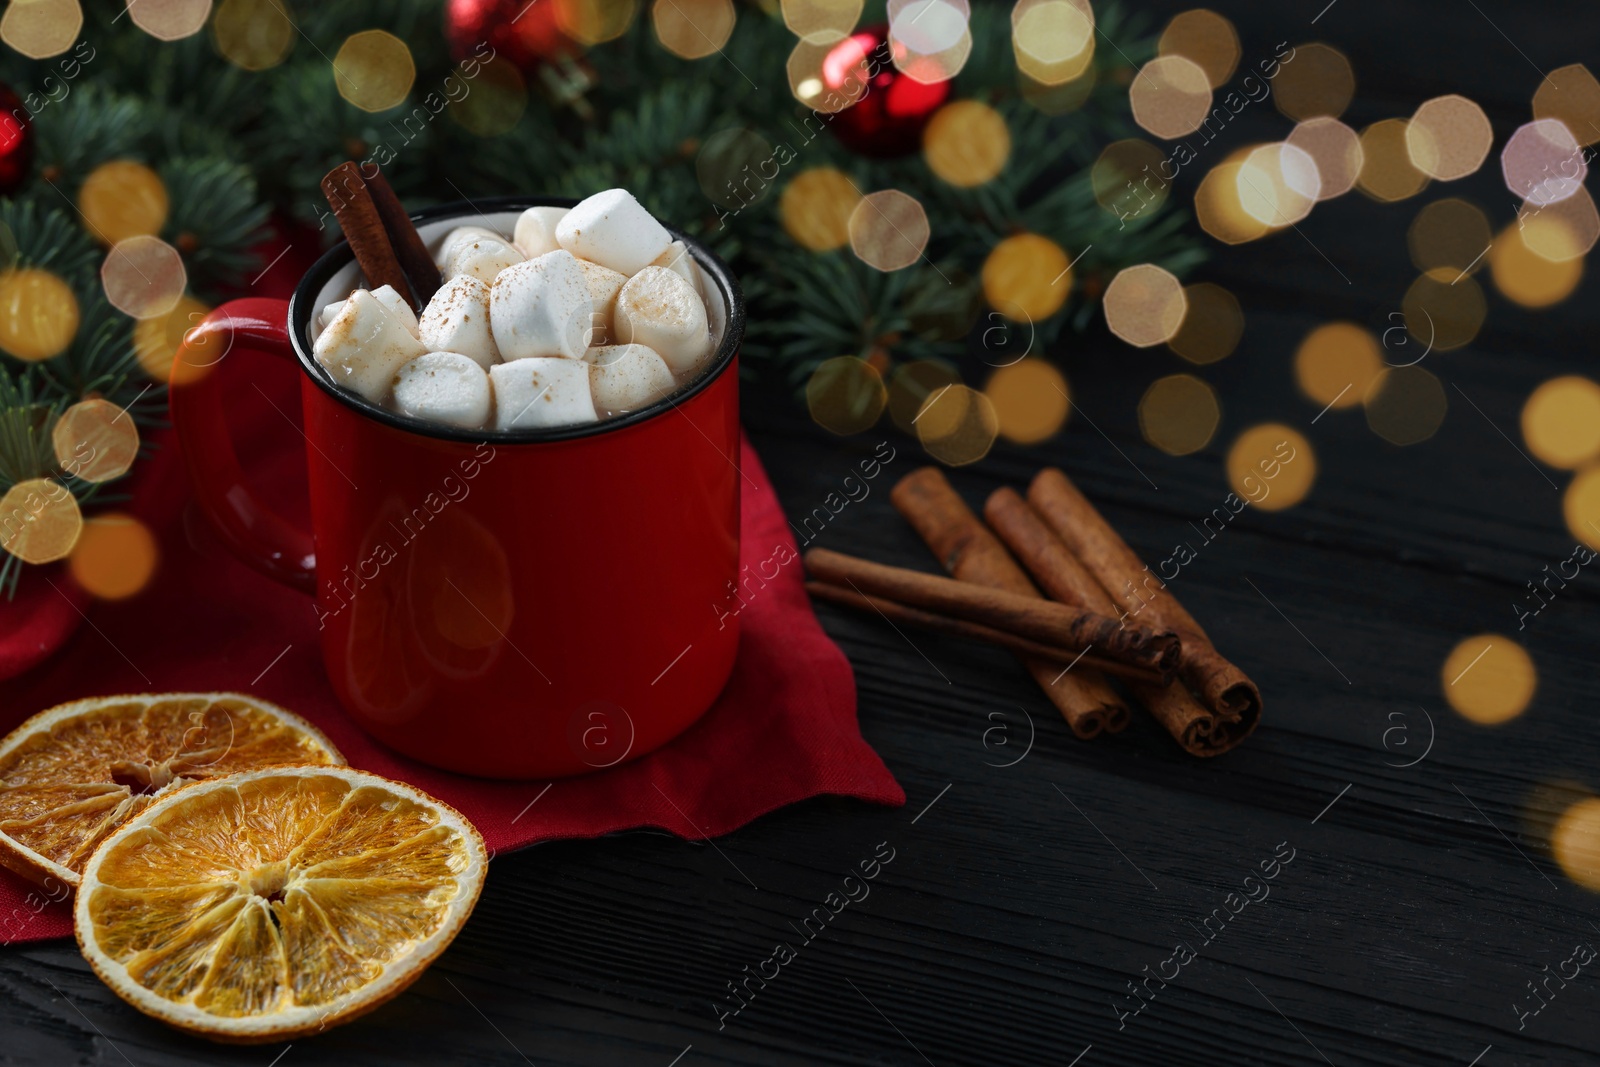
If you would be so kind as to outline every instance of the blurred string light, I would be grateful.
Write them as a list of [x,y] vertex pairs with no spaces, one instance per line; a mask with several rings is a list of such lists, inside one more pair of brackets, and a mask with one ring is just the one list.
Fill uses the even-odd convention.
[[1328,200],[1342,195],[1354,188],[1363,166],[1364,157],[1359,134],[1336,118],[1322,116],[1298,122],[1285,142],[1308,154],[1315,163],[1320,182],[1317,200]]
[[1573,195],[1554,203],[1541,206],[1525,202],[1518,212],[1518,225],[1524,243],[1533,253],[1553,262],[1566,262],[1586,255],[1600,238],[1600,216],[1587,189],[1580,186]]
[[954,186],[968,188],[984,184],[999,175],[1010,157],[1012,142],[1005,119],[997,110],[977,100],[961,100],[945,104],[933,115],[923,133],[923,156],[929,167],[940,178]]
[[1481,328],[1487,313],[1487,305],[1480,286],[1474,279],[1453,268],[1441,267],[1428,271],[1414,281],[1403,298],[1401,307],[1407,331],[1426,348],[1436,351],[1447,351],[1463,347],[1474,339]]
[[143,164],[126,159],[108,161],[93,169],[85,179],[78,193],[78,207],[93,236],[102,244],[108,247],[133,236],[158,234],[166,222],[170,204],[163,181],[157,173]]
[[1275,228],[1293,225],[1306,217],[1320,197],[1321,179],[1316,163],[1308,152],[1287,143],[1262,145],[1251,150],[1241,163],[1235,179],[1240,205],[1246,213],[1259,222]]
[[827,43],[802,39],[790,53],[786,69],[792,94],[803,104],[822,114],[834,114],[859,101],[869,90],[869,68],[867,60],[873,45],[872,38],[858,35]]
[[1427,272],[1448,267],[1457,273],[1470,274],[1482,269],[1492,236],[1489,220],[1482,210],[1470,202],[1456,198],[1446,198],[1429,203],[1418,214],[1407,231],[1407,244],[1412,262],[1419,271]]
[[1477,104],[1463,96],[1453,94],[1431,99],[1420,105],[1405,128],[1406,147],[1409,160],[1416,169],[1434,180],[1447,181],[1460,179],[1478,171],[1492,147],[1493,133],[1487,116]]
[[880,271],[891,272],[912,266],[922,255],[930,236],[928,217],[920,202],[904,192],[890,188],[869,194],[859,201],[851,213],[848,226],[852,250],[863,262]]
[[1339,321],[1321,325],[1306,335],[1296,350],[1294,368],[1297,383],[1302,392],[1313,402],[1328,408],[1349,408],[1361,404],[1371,385],[1382,371],[1384,363],[1378,341],[1371,332],[1352,322]]
[[1180,55],[1196,63],[1206,73],[1211,89],[1218,89],[1227,83],[1236,70],[1241,54],[1240,43],[1234,26],[1228,19],[1212,10],[1201,8],[1180,13],[1170,20],[1158,41],[1158,54],[1163,55]]
[[1114,216],[1133,215],[1149,207],[1158,208],[1165,201],[1172,183],[1164,179],[1159,168],[1166,154],[1150,142],[1135,138],[1112,142],[1103,149],[1090,170],[1091,187],[1099,205]]
[[1062,86],[1089,74],[1095,51],[1095,24],[1093,10],[1088,0],[1018,0],[1011,12],[1013,52],[1016,64],[1022,74],[1043,86]]
[[1540,206],[1556,203],[1573,195],[1582,187],[1587,174],[1587,164],[1578,141],[1564,123],[1556,119],[1539,119],[1519,127],[1507,142],[1501,153],[1502,174],[1507,187],[1514,195]]
[[1428,183],[1428,176],[1412,163],[1407,143],[1407,121],[1402,119],[1386,119],[1373,124],[1362,131],[1361,140],[1364,162],[1357,184],[1360,190],[1373,199],[1382,202],[1402,201],[1420,192]]
[[1025,358],[994,370],[985,386],[984,393],[991,402],[997,417],[999,434],[1012,442],[1023,445],[1037,444],[1058,434],[1070,414],[1070,393],[1066,379],[1053,364],[1039,358]]
[[1373,380],[1364,398],[1365,415],[1370,429],[1381,438],[1395,445],[1406,446],[1423,442],[1432,437],[1442,424],[1448,409],[1448,402],[1442,385],[1436,376],[1420,365],[1385,367]]
[[1576,802],[1561,815],[1550,835],[1550,849],[1552,855],[1566,876],[1579,885],[1590,890],[1600,892],[1600,798],[1589,797]]
[[1355,78],[1349,61],[1342,52],[1323,43],[1307,43],[1294,48],[1292,58],[1281,65],[1273,85],[1273,99],[1278,110],[1290,119],[1302,121],[1323,116],[1337,118],[1346,110],[1354,94]]
[[1170,140],[1185,136],[1197,130],[1209,115],[1212,107],[1211,85],[1205,71],[1193,61],[1179,55],[1165,55],[1146,63],[1135,77],[1128,90],[1133,117],[1141,127],[1159,138]]
[[0,273],[0,351],[27,362],[37,362],[53,358],[67,349],[76,334],[80,318],[78,302],[70,286],[57,275],[39,268],[14,268]]
[[228,342],[214,334],[198,346],[182,364],[175,362],[177,351],[186,334],[201,322],[210,311],[210,307],[189,295],[184,295],[169,313],[135,322],[133,333],[134,350],[141,369],[154,380],[175,385],[185,385],[203,376],[226,354]]
[[1472,722],[1484,725],[1503,723],[1520,715],[1532,700],[1537,686],[1537,671],[1527,652],[1516,642],[1502,634],[1487,633],[1465,638],[1454,647],[1443,663],[1440,678],[1444,696],[1454,710]]
[[11,0],[0,19],[0,40],[27,58],[38,60],[59,55],[72,46],[77,39],[83,24],[83,14],[78,0]]
[[1583,64],[1571,64],[1546,73],[1533,99],[1533,113],[1536,119],[1554,119],[1563,123],[1579,144],[1590,145],[1600,141],[1600,83]]
[[414,60],[405,42],[384,30],[368,30],[353,34],[344,41],[332,62],[338,92],[347,102],[364,111],[377,112],[393,108],[404,102],[414,83],[416,71]]
[[60,483],[51,478],[35,478],[16,482],[0,499],[0,547],[28,564],[44,564],[64,558],[71,552],[82,530],[83,520],[76,497]]
[[1176,336],[1185,318],[1187,305],[1183,287],[1169,271],[1152,264],[1141,264],[1120,270],[1107,288],[1102,301],[1107,324],[1111,331],[1128,344],[1142,348],[1166,343]]
[[212,11],[212,0],[127,0],[127,12],[134,23],[152,37],[167,42],[179,40],[196,34],[203,28]]
[[133,418],[121,407],[105,399],[91,398],[72,405],[61,414],[51,431],[52,447],[57,463],[66,474],[88,482],[99,483],[113,480],[127,473],[137,455],[140,439]]
[[812,418],[818,425],[835,434],[849,435],[865,431],[873,426],[882,414],[887,403],[887,389],[877,368],[855,356],[841,356],[823,361],[813,372],[807,383],[805,391],[807,407]]
[[891,420],[898,430],[908,434],[916,434],[915,421],[923,405],[931,396],[952,385],[960,384],[960,377],[948,363],[932,360],[919,360],[899,365],[891,375],[888,390],[888,408]]
[[149,528],[133,516],[118,512],[106,512],[87,519],[68,559],[69,572],[80,587],[101,599],[112,600],[126,599],[145,588],[156,570],[159,554],[156,541]]
[[1268,511],[1282,510],[1298,504],[1309,494],[1317,479],[1318,465],[1313,447],[1303,434],[1291,427],[1278,423],[1264,423],[1247,429],[1241,433],[1230,448],[1225,460],[1225,467],[1229,483],[1235,494],[1251,502],[1252,506]]
[[694,60],[716,54],[725,46],[733,31],[736,21],[736,14],[732,0],[656,0],[651,9],[652,26],[662,47],[680,58]]
[[1024,100],[1036,110],[1044,114],[1054,116],[1068,113],[1084,106],[1097,83],[1097,68],[1091,63],[1081,75],[1058,84],[1048,84],[1037,81],[1020,68],[1017,75],[1017,84]]
[[567,36],[585,46],[593,46],[617,39],[627,32],[637,16],[638,8],[637,0],[551,0],[555,5],[556,22]]
[[103,262],[100,273],[103,289],[111,305],[136,320],[165,315],[177,305],[187,286],[187,274],[182,258],[176,249],[158,237],[141,235],[123,239],[114,245]]
[[1032,324],[1052,316],[1063,306],[1071,290],[1072,277],[1068,255],[1057,243],[1041,235],[1023,232],[1001,240],[986,258],[981,273],[982,288],[987,304],[1012,321]]
[[1206,173],[1195,193],[1195,212],[1202,229],[1214,238],[1226,244],[1236,245],[1260,238],[1269,232],[1269,226],[1246,211],[1241,199],[1239,187],[1245,152],[1237,152]]
[[261,71],[277,66],[287,58],[295,43],[296,25],[287,0],[222,0],[212,21],[213,39],[218,52],[231,63],[247,71]]
[[[1582,278],[1584,262],[1581,257],[1564,260],[1554,260],[1536,253],[1527,239],[1527,230],[1536,230],[1555,225],[1541,216],[1530,218],[1524,227],[1514,223],[1506,227],[1494,240],[1487,257],[1493,282],[1502,295],[1513,302],[1528,308],[1543,308],[1561,302],[1574,292]],[[1534,239],[1534,245],[1555,244],[1565,238],[1560,233]]]
[[494,137],[509,131],[518,123],[527,107],[528,93],[526,81],[521,71],[504,56],[496,56],[480,64],[471,93],[449,102],[449,112],[452,118],[471,133],[481,137]]
[[973,42],[968,26],[970,11],[967,0],[890,0],[887,6],[889,24],[888,35],[891,59],[897,69],[913,80],[925,84],[934,84],[949,80],[961,71],[972,51]]
[[824,46],[837,42],[850,34],[861,17],[864,5],[863,0],[781,0],[780,8],[786,27],[804,42]]
[[1141,433],[1146,442],[1168,454],[1178,456],[1191,454],[1205,447],[1214,435],[1221,418],[1220,405],[1214,389],[1204,381],[1190,374],[1176,374],[1159,378],[1150,385],[1140,399],[1137,412]]
[[1587,377],[1570,375],[1545,381],[1535,389],[1523,406],[1520,419],[1522,435],[1529,452],[1540,461],[1558,468],[1571,469],[1582,467],[1600,458],[1600,385]]
[[1591,465],[1583,468],[1576,474],[1563,495],[1563,517],[1569,532],[1580,541],[1600,552],[1600,465]]
[[823,252],[840,248],[849,242],[849,220],[862,195],[849,177],[834,167],[815,167],[799,172],[785,188],[779,202],[779,216],[784,229],[798,244],[812,251]]
[[928,396],[914,418],[914,428],[919,441],[928,453],[948,466],[961,466],[980,461],[992,448],[999,431],[998,415],[989,397],[963,384],[953,384]]
[[1231,292],[1214,283],[1202,282],[1184,287],[1186,310],[1180,330],[1166,343],[1173,352],[1189,362],[1200,365],[1214,363],[1230,355],[1236,347],[1244,330],[1244,317],[1238,300]]

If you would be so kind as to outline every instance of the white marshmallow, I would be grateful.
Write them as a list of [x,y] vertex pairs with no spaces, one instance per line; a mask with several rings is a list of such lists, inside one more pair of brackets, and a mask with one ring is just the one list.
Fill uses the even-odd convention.
[[695,291],[680,275],[665,267],[646,266],[631,278],[618,294],[614,314],[615,333],[620,344],[644,344],[659,354],[676,376],[682,378],[690,374],[711,351],[711,342],[704,305]]
[[579,257],[630,276],[651,263],[672,243],[671,235],[625,189],[616,188],[592,195],[579,203],[564,216],[557,226],[557,237],[561,247]]
[[409,301],[395,290],[392,286],[387,284],[371,291],[374,297],[400,319],[414,335],[418,334],[418,320],[416,314]]
[[491,289],[490,313],[493,336],[503,361],[552,356],[581,360],[591,320],[592,302],[584,275],[575,258],[562,249],[510,267],[497,277]]
[[639,410],[671,393],[676,386],[672,372],[658,354],[644,345],[630,344],[591,349],[584,357],[590,364],[591,387],[595,406],[606,417]]
[[500,359],[493,337],[490,322],[490,286],[470,275],[459,275],[443,285],[435,294],[421,316],[419,334],[425,348],[431,352],[454,352],[467,356],[485,370]]
[[557,207],[530,207],[519,216],[514,229],[513,240],[517,248],[529,259],[554,251],[561,247],[556,235],[557,226],[569,209]]
[[496,400],[494,428],[500,430],[523,428],[564,426],[597,421],[598,416],[592,399],[589,364],[581,360],[535,357],[497,364],[489,369]]
[[462,275],[470,275],[487,284],[491,284],[501,271],[512,265],[523,261],[524,256],[513,246],[499,237],[465,237],[453,245],[442,269],[444,279],[449,280]]
[[465,428],[482,427],[488,418],[491,401],[490,380],[484,369],[473,359],[463,354],[436,350],[420,356],[403,365],[395,375],[391,403],[394,409],[404,414],[434,422]]
[[683,242],[675,239],[668,247],[651,265],[665,267],[675,272],[686,280],[704,301],[704,291],[696,264]]
[[314,356],[338,384],[374,402],[381,402],[389,393],[394,376],[400,367],[425,352],[420,341],[406,327],[403,321],[367,290],[356,290],[344,303],[343,309],[315,341]]
[[464,238],[492,238],[504,242],[504,236],[486,227],[479,225],[467,225],[454,228],[448,232],[435,248],[434,257],[435,261],[442,269],[455,245]]
[[592,304],[592,309],[589,332],[586,338],[586,347],[591,348],[610,344],[614,342],[613,311],[617,295],[628,279],[620,273],[594,263],[579,259],[577,263],[584,276]]
[[325,305],[319,313],[318,322],[319,328],[326,328],[338,315],[342,310],[346,301],[342,300]]

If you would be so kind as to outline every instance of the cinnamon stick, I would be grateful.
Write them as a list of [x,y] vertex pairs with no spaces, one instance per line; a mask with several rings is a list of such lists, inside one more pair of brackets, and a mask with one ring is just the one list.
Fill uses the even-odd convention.
[[[991,493],[984,510],[985,518],[1010,550],[1018,557],[1048,595],[1061,602],[1111,616],[1119,614],[1108,593],[1022,496],[1008,487]],[[1185,750],[1200,757],[1219,754],[1232,744],[1217,746],[1230,735],[1220,728],[1215,713],[1195,700],[1182,683],[1152,684],[1129,680],[1132,693]]]
[[414,310],[422,312],[442,284],[440,272],[415,226],[381,171],[375,165],[360,171],[402,271],[410,283]]
[[1253,732],[1261,715],[1261,697],[1258,688],[1241,670],[1221,656],[1197,622],[1061,471],[1047,468],[1034,478],[1027,497],[1047,525],[1072,550],[1116,602],[1126,605],[1120,616],[1177,633],[1183,645],[1179,674],[1215,717],[1215,729],[1209,737],[1195,739],[1211,754],[1227,750]]
[[1019,654],[1053,662],[1062,667],[1081,663],[1087,668],[1099,669],[1130,681],[1163,684],[1170,676],[1157,671],[1097,656],[1093,651],[1072,649],[1036,641],[1018,634],[961,618],[923,610],[889,598],[867,594],[857,589],[829,582],[812,580],[805,583],[806,591],[815,598],[881,616],[895,626],[904,625],[1006,648]]
[[1073,655],[1090,649],[1104,659],[1136,667],[1169,678],[1179,659],[1178,639],[1171,634],[1150,632],[1142,627],[1126,625],[1115,618],[1073,608],[1057,602],[862,559],[826,549],[812,547],[802,557],[812,579],[837,586],[846,586],[862,594],[889,599],[911,608],[950,617],[1014,635],[1043,646],[1067,650]]
[[[908,474],[891,491],[891,502],[919,533],[947,572],[959,580],[1025,595],[1039,596],[1038,590],[952,488],[938,468],[926,467]],[[1024,656],[1021,661],[1050,700],[1059,709],[1076,736],[1084,739],[1125,728],[1130,718],[1127,703],[1111,688],[1099,671],[1075,669],[1063,672],[1052,661]]]
[[321,182],[323,192],[370,287],[374,289],[389,285],[402,295],[408,294],[407,282],[376,207],[355,162],[346,162],[330,171]]

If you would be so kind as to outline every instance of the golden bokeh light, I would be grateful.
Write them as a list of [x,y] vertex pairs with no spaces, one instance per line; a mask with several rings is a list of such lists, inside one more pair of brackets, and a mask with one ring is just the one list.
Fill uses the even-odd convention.
[[855,356],[841,356],[823,361],[817,366],[808,380],[805,391],[807,407],[812,418],[817,424],[832,433],[843,436],[862,432],[872,427],[882,414],[887,403],[887,390],[878,369]]
[[900,190],[888,189],[866,195],[858,202],[849,219],[850,244],[855,255],[868,265],[880,271],[891,272],[909,267],[921,257],[930,236],[928,218],[920,202]]
[[287,58],[295,43],[296,26],[286,0],[221,0],[212,22],[213,37],[217,50],[230,62],[246,71],[261,71],[277,66]]
[[1374,200],[1392,202],[1403,200],[1420,192],[1428,183],[1428,176],[1412,163],[1407,145],[1407,122],[1402,119],[1388,119],[1374,123],[1362,132],[1361,139],[1364,160],[1357,184],[1359,189]]
[[186,333],[198,325],[211,310],[209,306],[188,295],[184,295],[173,309],[165,315],[139,321],[134,325],[133,338],[135,355],[143,371],[154,380],[175,385],[183,385],[202,377],[226,354],[228,342],[219,336],[212,336],[181,365],[175,363],[176,353]]
[[83,25],[83,14],[78,0],[11,0],[0,18],[0,40],[23,56],[37,60],[49,58],[65,52],[77,39]]
[[843,41],[822,43],[800,40],[791,52],[786,64],[786,72],[792,95],[802,104],[822,114],[834,114],[859,101],[869,90],[868,49],[854,37]]
[[898,430],[908,434],[916,434],[914,421],[929,398],[947,387],[961,383],[960,377],[952,367],[944,362],[932,360],[921,360],[903,364],[896,368],[889,379],[888,406],[891,420]]
[[1024,100],[1036,110],[1043,114],[1055,116],[1069,113],[1082,107],[1098,83],[1096,68],[1091,64],[1081,76],[1055,84],[1038,81],[1019,68],[1017,76],[1017,84]]
[[1298,122],[1287,138],[1286,143],[1308,154],[1314,162],[1321,182],[1317,198],[1321,201],[1341,196],[1355,187],[1364,162],[1360,136],[1352,129],[1336,118],[1322,116]]
[[1579,471],[1569,484],[1563,496],[1563,517],[1569,532],[1589,547],[1600,550],[1600,466],[1589,466]]
[[1212,10],[1201,8],[1182,12],[1170,20],[1158,41],[1158,54],[1163,55],[1179,55],[1193,61],[1205,71],[1212,89],[1219,89],[1228,82],[1237,68],[1241,53],[1239,39],[1231,21]]
[[34,478],[15,483],[0,499],[0,547],[25,563],[37,565],[59,560],[70,554],[81,533],[83,521],[77,498],[60,483],[50,478]]
[[494,137],[510,131],[521,119],[526,110],[529,98],[526,79],[516,65],[503,56],[495,56],[487,61],[479,63],[471,91],[464,96],[451,101],[448,106],[451,117],[465,129],[479,137]]
[[1589,890],[1600,892],[1600,798],[1589,797],[1576,802],[1563,813],[1551,833],[1550,844],[1552,854],[1565,875],[1575,883]]
[[1318,468],[1315,452],[1308,439],[1294,428],[1278,423],[1265,423],[1250,428],[1241,433],[1230,448],[1224,464],[1230,486],[1237,495],[1262,510],[1271,511],[1283,510],[1300,503],[1309,493],[1315,484]]
[[940,178],[954,186],[968,188],[984,184],[997,176],[1003,169],[1010,155],[1012,143],[1005,119],[997,110],[977,100],[960,100],[943,105],[932,117],[923,133],[923,155],[930,169]]
[[101,398],[91,398],[72,405],[61,414],[51,431],[52,446],[57,462],[65,474],[90,482],[101,483],[116,479],[127,473],[137,456],[140,440],[133,418],[120,406]]
[[145,319],[164,315],[174,308],[187,287],[187,273],[181,256],[176,249],[156,236],[141,235],[120,240],[110,251],[102,264],[100,273],[103,289],[111,305],[134,319]]
[[1354,94],[1355,78],[1348,58],[1335,48],[1321,43],[1310,43],[1294,47],[1292,58],[1281,65],[1273,84],[1273,100],[1279,111],[1294,121],[1303,121],[1323,116],[1337,118],[1346,110]]
[[567,36],[584,46],[592,46],[614,40],[622,36],[634,22],[638,11],[638,0],[554,0],[556,22]]
[[1501,154],[1502,175],[1508,189],[1515,195],[1536,205],[1553,204],[1574,194],[1584,183],[1587,173],[1587,162],[1575,136],[1564,123],[1556,119],[1539,119],[1519,127],[1508,141]]
[[1212,103],[1211,85],[1205,71],[1193,61],[1178,55],[1160,56],[1145,64],[1134,79],[1128,90],[1133,116],[1139,126],[1159,138],[1171,140],[1193,133],[1210,114]]
[[107,247],[131,237],[158,234],[165,223],[169,209],[169,197],[160,176],[147,166],[131,160],[113,160],[96,167],[85,180],[78,193],[78,206],[93,236]]
[[1216,394],[1209,384],[1191,374],[1175,374],[1157,379],[1147,389],[1139,401],[1137,412],[1141,433],[1146,442],[1168,454],[1178,456],[1192,454],[1208,445],[1220,422],[1221,413]]
[[1521,431],[1529,452],[1544,463],[1563,469],[1577,469],[1600,458],[1600,385],[1585,376],[1569,375],[1545,381],[1536,388],[1525,403],[1521,413]]
[[169,42],[192,36],[202,29],[212,10],[212,0],[128,0],[127,11],[132,22],[156,39]]
[[1489,221],[1483,211],[1472,203],[1456,198],[1445,198],[1428,204],[1418,214],[1408,229],[1407,240],[1411,260],[1420,272],[1449,268],[1455,272],[1451,279],[1463,272],[1471,274],[1482,268],[1493,237]]
[[781,0],[781,12],[786,25],[802,41],[819,45],[830,45],[850,34],[859,20],[864,6],[863,0]]
[[1409,159],[1417,169],[1431,178],[1441,181],[1457,180],[1475,172],[1481,167],[1492,145],[1493,132],[1487,116],[1479,105],[1461,95],[1453,94],[1430,99],[1420,105],[1405,128],[1406,144]]
[[736,14],[732,0],[655,0],[651,10],[652,23],[657,39],[665,50],[684,59],[700,59],[717,53],[728,42],[736,22]]
[[146,587],[155,571],[159,556],[156,540],[147,526],[133,516],[118,512],[107,512],[92,517],[85,522],[80,536],[68,559],[68,568],[77,584],[92,595],[107,600],[121,600],[132,596]]
[[961,71],[972,52],[972,37],[968,27],[970,11],[965,0],[892,0],[888,5],[890,55],[895,67],[912,80],[925,84],[948,81]]
[[813,251],[824,252],[842,247],[849,242],[849,220],[862,195],[849,177],[834,167],[815,167],[799,172],[784,189],[779,201],[779,218],[786,232],[801,246]]
[[1450,652],[1441,669],[1441,687],[1446,700],[1455,711],[1470,721],[1483,725],[1493,725],[1509,721],[1522,713],[1533,698],[1537,685],[1537,671],[1527,652],[1516,642],[1502,634],[1484,633],[1463,639]]
[[1070,393],[1065,377],[1053,364],[1039,358],[1027,358],[997,369],[991,375],[984,390],[995,411],[1000,435],[1017,444],[1030,445],[1049,439],[1061,430],[1070,414]]
[[1548,71],[1533,98],[1533,113],[1536,119],[1552,119],[1562,122],[1580,144],[1587,145],[1600,141],[1600,82],[1583,64],[1572,64]]
[[1385,368],[1370,384],[1363,399],[1368,427],[1381,438],[1400,447],[1424,442],[1432,437],[1442,424],[1448,409],[1447,397],[1437,377],[1419,364]]
[[1316,404],[1331,408],[1349,408],[1360,404],[1372,383],[1382,371],[1384,363],[1378,341],[1371,332],[1352,322],[1338,321],[1319,326],[1305,336],[1295,354],[1294,368],[1297,383],[1302,392]]
[[1163,178],[1159,168],[1166,154],[1148,141],[1132,138],[1113,142],[1103,149],[1090,170],[1091,185],[1097,202],[1111,214],[1120,218],[1137,216],[1149,207],[1159,207],[1166,199],[1171,183]]
[[1167,345],[1173,352],[1191,363],[1205,365],[1219,361],[1232,353],[1242,336],[1245,323],[1239,301],[1230,291],[1214,283],[1204,282],[1185,286],[1186,311],[1181,327]]
[[57,275],[39,268],[19,268],[0,272],[0,350],[26,362],[37,362],[57,356],[68,347],[76,334],[79,322],[78,302],[70,286]]
[[1127,343],[1141,349],[1170,341],[1178,332],[1186,315],[1187,303],[1182,285],[1170,272],[1152,264],[1141,264],[1123,269],[1113,279],[1103,297],[1104,314],[1110,330]]
[[1321,185],[1319,172],[1314,160],[1306,151],[1285,143],[1259,146],[1248,153],[1241,164],[1236,179],[1240,204],[1246,214],[1266,225],[1277,228],[1292,225],[1304,219],[1320,197]]
[[338,92],[347,102],[364,111],[377,112],[396,107],[405,101],[414,83],[416,71],[414,60],[406,43],[394,35],[382,30],[368,30],[353,34],[344,41],[332,62]]
[[1524,203],[1519,211],[1518,220],[1524,244],[1536,255],[1555,262],[1565,262],[1586,255],[1600,239],[1600,215],[1588,190],[1581,185],[1573,195],[1551,204],[1540,206]]
[[1424,273],[1411,284],[1402,300],[1401,308],[1407,331],[1428,350],[1449,351],[1470,343],[1482,327],[1487,311],[1485,298],[1477,281],[1453,268],[1443,267]]
[[1202,229],[1214,238],[1226,244],[1236,245],[1260,238],[1270,231],[1270,227],[1248,213],[1243,206],[1239,192],[1239,177],[1242,171],[1242,162],[1229,159],[1216,166],[1205,175],[1195,193],[1195,212]]
[[1071,291],[1072,279],[1067,252],[1050,239],[1038,234],[1022,233],[1005,238],[994,247],[986,258],[981,271],[982,287],[985,299],[991,307],[1013,321],[1035,323],[1051,316],[1061,308]]
[[999,422],[994,405],[986,395],[962,384],[954,384],[929,396],[923,403],[914,418],[915,432],[924,449],[935,458],[948,466],[962,466],[976,462],[988,454],[998,436]]
[[[1526,231],[1560,225],[1541,221],[1541,216],[1534,216],[1522,227],[1515,223],[1508,226],[1496,237],[1488,255],[1491,279],[1502,295],[1515,303],[1528,308],[1543,308],[1561,302],[1574,292],[1582,278],[1584,262],[1581,257],[1559,261],[1537,254],[1526,240]],[[1554,245],[1565,239],[1565,227],[1556,233],[1535,237],[1535,244]]]
[[1018,0],[1012,11],[1012,46],[1017,66],[1024,74],[1043,85],[1060,86],[1083,76],[1092,64],[1095,50],[1095,29],[1093,12],[1087,0]]

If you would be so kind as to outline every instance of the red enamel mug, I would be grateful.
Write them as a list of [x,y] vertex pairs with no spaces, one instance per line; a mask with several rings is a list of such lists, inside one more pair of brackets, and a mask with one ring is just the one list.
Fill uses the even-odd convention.
[[[288,301],[246,298],[221,305],[187,335],[177,354],[169,403],[200,506],[233,552],[261,572],[313,595],[326,671],[342,704],[366,732],[403,755],[452,771],[499,778],[545,778],[612,766],[657,749],[694,723],[714,701],[734,667],[739,627],[717,610],[738,575],[740,497],[737,351],[745,323],[741,291],[725,265],[697,242],[674,232],[687,245],[701,272],[717,349],[703,377],[649,408],[601,423],[542,430],[462,430],[403,417],[336,387],[312,355],[312,317],[357,286],[360,272],[343,242],[312,266]],[[299,362],[311,530],[298,529],[261,504],[235,458],[219,378],[202,368],[244,349]],[[571,200],[501,198],[429,209],[412,217],[430,246],[456,225],[481,224],[508,234],[525,207],[572,205]]]

